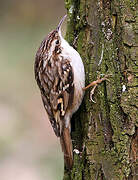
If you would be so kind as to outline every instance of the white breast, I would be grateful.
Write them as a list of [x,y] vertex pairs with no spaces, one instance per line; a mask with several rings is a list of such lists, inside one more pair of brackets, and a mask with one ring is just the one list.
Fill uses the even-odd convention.
[[73,116],[72,115],[79,107],[82,101],[84,94],[84,90],[83,92],[82,88],[85,87],[85,77],[84,66],[81,58],[78,52],[72,47],[61,37],[62,38],[61,43],[62,41],[61,45],[62,49],[62,56],[66,57],[69,61],[70,59],[70,63],[73,69],[74,75],[74,83],[75,87],[74,98],[73,106],[69,116]]
[[82,88],[85,86],[85,77],[84,66],[81,58],[79,54],[73,47],[68,44],[68,42],[61,37],[62,38],[61,42],[63,43],[61,44],[62,50],[62,55],[68,59],[69,59],[72,67],[73,67],[74,75],[74,80],[75,84],[79,84],[77,85]]

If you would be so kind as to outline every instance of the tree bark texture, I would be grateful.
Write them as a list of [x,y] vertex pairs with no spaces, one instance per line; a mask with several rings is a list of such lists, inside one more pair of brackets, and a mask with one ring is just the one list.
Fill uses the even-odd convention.
[[85,65],[86,85],[105,74],[110,74],[110,82],[106,81],[98,86],[93,97],[96,103],[90,102],[90,88],[85,94],[84,100],[79,110],[72,118],[72,131],[73,149],[79,150],[79,154],[74,152],[74,165],[72,171],[65,170],[64,176],[63,180],[134,180],[138,179],[138,167],[136,167],[138,135],[137,121],[138,117],[138,112],[137,89],[138,85],[137,80],[137,73],[136,54],[138,51],[138,45],[136,41],[136,37],[138,33],[138,27],[136,27],[138,19],[136,16],[137,2],[136,0],[65,0],[65,4],[67,11],[68,17],[66,39],[80,54]]

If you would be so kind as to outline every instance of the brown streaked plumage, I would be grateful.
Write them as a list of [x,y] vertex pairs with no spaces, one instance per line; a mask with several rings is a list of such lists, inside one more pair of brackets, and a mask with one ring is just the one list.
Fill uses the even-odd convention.
[[65,163],[68,168],[72,168],[73,163],[72,144],[70,136],[70,130],[71,126],[70,123],[70,119],[72,115],[79,107],[82,101],[84,93],[82,89],[85,84],[85,78],[84,67],[80,56],[77,51],[70,46],[62,37],[60,29],[61,25],[65,18],[65,15],[60,22],[57,28],[51,32],[49,34],[42,42],[36,54],[35,64],[34,68],[35,72],[35,78],[40,89],[41,94],[43,102],[45,108],[54,131],[57,137],[60,137],[60,141],[64,155]]

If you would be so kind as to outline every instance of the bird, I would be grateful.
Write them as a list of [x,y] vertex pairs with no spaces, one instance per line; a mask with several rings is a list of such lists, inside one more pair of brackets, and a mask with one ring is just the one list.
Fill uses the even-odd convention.
[[82,102],[84,96],[85,80],[85,74],[84,65],[80,55],[63,37],[61,31],[61,27],[63,23],[67,16],[66,14],[60,21],[57,27],[53,30],[45,37],[37,51],[35,59],[34,68],[35,78],[40,91],[44,107],[48,115],[51,124],[56,136],[59,137],[62,150],[64,154],[64,158],[65,166],[69,169],[71,169],[73,165],[73,153],[72,142],[70,132],[71,134],[71,120],[72,116],[78,109]]

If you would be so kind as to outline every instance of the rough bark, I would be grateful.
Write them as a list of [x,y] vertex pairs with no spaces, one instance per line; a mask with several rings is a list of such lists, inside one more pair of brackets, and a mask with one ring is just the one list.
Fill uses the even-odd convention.
[[72,117],[72,130],[73,148],[79,150],[80,154],[74,153],[74,165],[72,171],[65,170],[64,176],[63,180],[137,180],[138,168],[136,168],[136,155],[138,139],[138,131],[136,119],[138,119],[137,110],[138,112],[137,91],[137,73],[136,54],[138,51],[138,46],[136,40],[138,30],[136,26],[137,19],[136,15],[137,1],[135,0],[76,0],[65,0],[65,5],[67,10],[68,18],[66,38],[69,43],[75,47],[82,57],[85,66],[86,76],[86,85],[97,79],[97,77],[103,74],[111,74],[110,81],[103,82],[96,90],[94,96],[96,103],[91,102],[89,97],[90,89],[85,94],[84,100],[78,112]]

